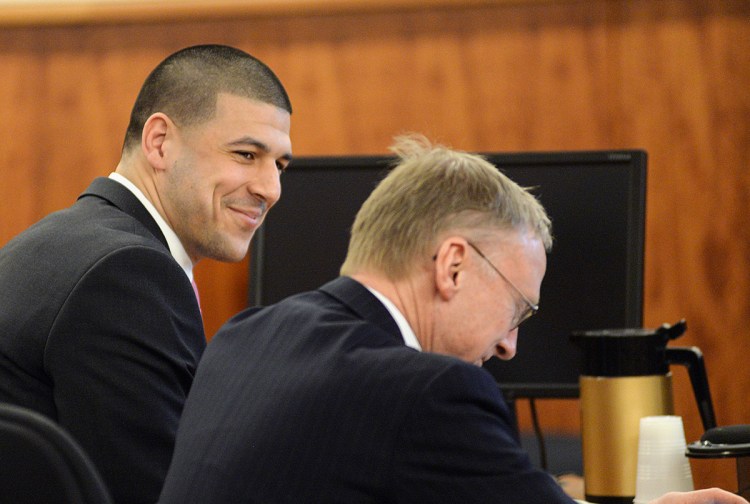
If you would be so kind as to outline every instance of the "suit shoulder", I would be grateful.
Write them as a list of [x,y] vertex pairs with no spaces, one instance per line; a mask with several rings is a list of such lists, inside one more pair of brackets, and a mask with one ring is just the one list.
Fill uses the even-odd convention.
[[12,239],[3,249],[5,254],[16,253],[24,254],[31,250],[38,254],[46,250],[57,256],[73,251],[79,256],[90,256],[102,255],[126,245],[141,245],[145,247],[162,249],[168,252],[166,248],[145,226],[132,216],[111,205],[96,200],[92,201],[80,201],[71,207],[48,215]]
[[401,357],[409,362],[405,362],[404,376],[407,383],[414,381],[419,388],[419,393],[433,394],[436,390],[446,394],[481,396],[494,401],[502,398],[494,378],[484,369],[475,365],[464,362],[454,357],[428,352],[417,352]]

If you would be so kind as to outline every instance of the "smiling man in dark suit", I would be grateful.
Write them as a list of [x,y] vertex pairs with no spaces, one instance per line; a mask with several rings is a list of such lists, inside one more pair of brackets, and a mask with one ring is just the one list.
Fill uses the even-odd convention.
[[227,46],[210,45],[187,48],[168,57],[146,79],[133,108],[120,163],[110,177],[96,179],[71,208],[50,215],[9,242],[0,252],[0,400],[33,409],[58,422],[74,436],[97,466],[117,503],[145,503],[157,500],[172,453],[177,424],[205,342],[199,304],[191,282],[193,265],[204,257],[225,261],[240,261],[247,252],[251,237],[280,195],[280,174],[292,155],[289,135],[291,106],[283,86],[267,66],[247,53]]

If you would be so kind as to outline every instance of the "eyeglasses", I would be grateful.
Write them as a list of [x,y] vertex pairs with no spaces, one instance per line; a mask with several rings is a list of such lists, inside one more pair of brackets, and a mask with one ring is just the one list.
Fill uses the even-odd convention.
[[474,243],[467,241],[467,242],[477,253],[481,257],[489,264],[491,268],[515,290],[527,305],[526,309],[518,316],[517,322],[513,327],[514,329],[521,325],[521,324],[539,311],[539,305],[533,303],[522,293],[520,289],[503,274],[485,255]]

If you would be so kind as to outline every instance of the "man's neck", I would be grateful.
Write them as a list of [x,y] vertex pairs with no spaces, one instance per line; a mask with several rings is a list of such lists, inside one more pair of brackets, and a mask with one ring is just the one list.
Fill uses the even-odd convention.
[[151,199],[143,192],[141,188],[130,179],[119,172],[115,172],[109,176],[114,180],[123,185],[136,196],[152,217],[162,232],[167,242],[171,254],[178,263],[183,269],[190,280],[193,281],[193,268],[194,264],[187,252],[182,242],[173,229],[156,207]]
[[431,298],[421,291],[427,287],[412,277],[396,280],[389,279],[381,274],[363,271],[350,275],[350,276],[367,287],[375,290],[388,299],[402,314],[411,328],[419,344],[423,350],[429,350],[430,331],[432,315],[430,308],[423,300]]

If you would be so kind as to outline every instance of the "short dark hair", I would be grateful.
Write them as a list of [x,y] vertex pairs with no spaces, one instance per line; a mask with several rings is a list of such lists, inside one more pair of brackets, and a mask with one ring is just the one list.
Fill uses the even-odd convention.
[[163,112],[180,125],[194,125],[211,118],[215,112],[217,95],[223,92],[256,100],[284,109],[291,114],[292,110],[290,99],[279,79],[267,65],[242,50],[223,45],[199,45],[183,49],[169,56],[152,71],[145,81],[134,104],[124,142],[123,151],[140,144],[143,127],[148,117],[157,112]]

